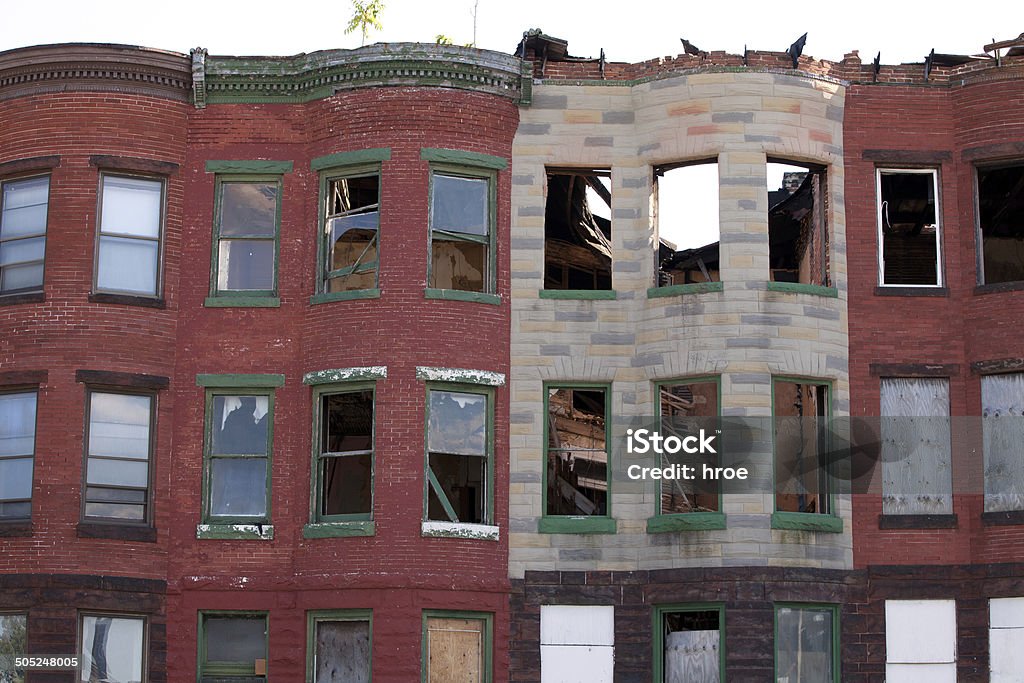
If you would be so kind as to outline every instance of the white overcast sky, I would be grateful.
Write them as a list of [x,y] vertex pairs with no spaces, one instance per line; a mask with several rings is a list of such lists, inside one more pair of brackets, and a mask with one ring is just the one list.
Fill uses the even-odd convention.
[[[608,60],[633,62],[681,53],[681,36],[702,49],[742,53],[745,45],[751,49],[783,51],[804,32],[808,33],[805,55],[839,61],[846,52],[856,49],[867,63],[880,51],[883,63],[921,62],[933,47],[939,53],[978,54],[990,41],[1011,39],[1024,32],[1024,0],[990,0],[979,2],[864,0],[855,3],[735,0],[711,3],[682,0],[477,0],[476,44],[481,48],[512,53],[526,29],[536,28],[568,41],[570,55],[595,58],[603,47]],[[353,10],[348,0],[325,2],[266,0],[147,3],[119,1],[51,0],[47,2],[0,1],[0,51],[30,45],[69,42],[105,42],[145,46],[184,53],[199,45],[215,55],[289,55],[318,50],[359,47],[360,35],[343,33]],[[473,41],[473,0],[385,0],[382,31],[372,33],[367,42],[433,42],[439,32],[461,45]],[[700,226],[685,226],[686,238],[664,220],[676,212],[662,186],[662,235],[687,248],[715,240],[717,183],[707,172],[702,179],[688,178],[686,186],[709,205]],[[689,215],[693,217],[692,194],[688,193]],[[778,173],[769,181],[777,187]]]

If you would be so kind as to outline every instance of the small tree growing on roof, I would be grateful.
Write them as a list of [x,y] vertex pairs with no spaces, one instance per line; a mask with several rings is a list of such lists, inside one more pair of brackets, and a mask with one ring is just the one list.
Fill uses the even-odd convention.
[[351,0],[354,12],[345,31],[346,35],[358,29],[360,30],[362,39],[361,45],[365,45],[367,37],[371,29],[381,31],[382,27],[380,16],[384,9],[384,0]]

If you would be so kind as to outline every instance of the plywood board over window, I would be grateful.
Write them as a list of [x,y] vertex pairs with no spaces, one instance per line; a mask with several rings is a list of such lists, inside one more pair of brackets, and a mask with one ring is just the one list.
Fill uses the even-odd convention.
[[477,615],[470,613],[446,613],[438,612],[425,614],[424,635],[424,661],[425,669],[423,678],[426,683],[449,683],[453,681],[468,683],[487,683],[491,680],[489,651],[490,629],[490,615]]
[[998,512],[1024,509],[1024,461],[1020,456],[1021,445],[1024,441],[1024,373],[987,376],[982,378],[982,410],[985,483],[985,512]]

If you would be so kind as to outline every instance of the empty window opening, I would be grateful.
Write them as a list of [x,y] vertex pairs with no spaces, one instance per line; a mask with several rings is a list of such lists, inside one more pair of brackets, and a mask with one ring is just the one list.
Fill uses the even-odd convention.
[[658,255],[658,286],[665,286],[719,281],[719,183],[717,162],[713,160],[654,167],[655,191],[655,209],[659,236]]
[[318,456],[319,495],[320,499],[318,514],[320,520],[368,519],[372,513],[373,459],[374,393],[372,389],[360,390],[321,396],[321,444]]
[[[706,429],[710,426],[710,419],[718,416],[718,383],[712,381],[660,385],[659,396],[662,423],[662,432],[664,436],[675,435],[681,438],[698,432],[702,427]],[[661,514],[671,514],[695,512],[715,512],[719,510],[719,495],[695,487],[692,481],[664,479],[661,485]],[[700,458],[713,466],[715,455],[701,453]],[[663,466],[672,464],[665,454]]]
[[878,201],[880,285],[925,286],[941,286],[940,249],[940,233],[936,207],[936,171],[932,169],[878,169]]
[[828,286],[830,282],[829,273],[829,238],[827,226],[827,185],[825,167],[794,165],[788,162],[769,161],[767,165],[770,279],[774,281]]
[[335,292],[372,289],[377,286],[379,215],[379,174],[332,179],[328,185],[325,234],[327,255],[326,253],[325,292]]
[[545,289],[610,290],[612,286],[611,273],[612,254],[611,237],[611,194],[609,169],[549,169],[547,175],[547,197],[545,213]]
[[427,520],[484,524],[488,522],[489,506],[487,497],[489,440],[488,433],[488,395],[450,391],[430,390],[429,395],[428,435],[428,473]]
[[773,414],[775,421],[775,459],[776,511],[829,514],[828,468],[823,456],[827,453],[826,420],[828,413],[828,385],[781,380],[775,380],[774,385]]
[[605,515],[607,507],[608,480],[606,422],[606,390],[601,388],[549,388],[548,393],[548,438],[546,515]]
[[662,666],[663,675],[658,681],[668,683],[683,681],[690,683],[718,683],[720,679],[721,649],[721,613],[719,609],[690,611],[661,611],[660,627]]
[[1024,280],[1024,163],[1019,162],[1014,165],[995,168],[978,168],[978,204],[983,260],[982,282],[988,284]]

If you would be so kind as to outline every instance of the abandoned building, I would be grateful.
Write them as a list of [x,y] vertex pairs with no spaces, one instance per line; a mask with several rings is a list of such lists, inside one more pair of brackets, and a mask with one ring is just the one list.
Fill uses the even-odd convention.
[[[78,672],[14,671],[12,681],[384,681],[568,683],[572,681],[1017,681],[1024,671],[1024,426],[1024,347],[1013,321],[1024,314],[1024,78],[1024,37],[980,46],[978,56],[934,54],[914,65],[817,60],[791,51],[686,52],[635,64],[570,56],[567,42],[532,29],[511,54],[444,45],[388,44],[283,57],[232,57],[97,44],[50,45],[0,53],[0,645],[33,655],[79,653]],[[653,420],[669,425],[769,424],[744,454],[759,483],[744,491],[665,480],[638,485],[623,478],[623,430]],[[823,465],[836,419],[876,419],[881,457],[863,489],[846,486]]]

